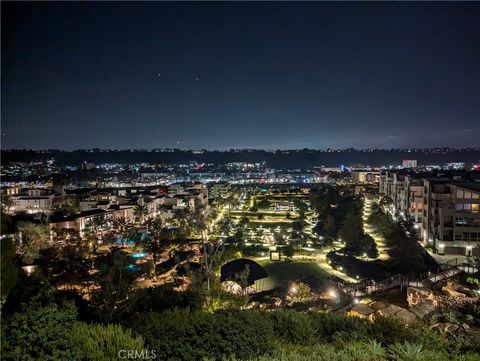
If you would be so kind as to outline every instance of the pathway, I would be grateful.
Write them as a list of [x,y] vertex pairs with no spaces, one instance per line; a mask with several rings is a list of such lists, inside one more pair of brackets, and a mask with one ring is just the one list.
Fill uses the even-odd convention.
[[379,250],[379,255],[377,259],[383,260],[387,260],[391,257],[388,254],[388,249],[385,242],[384,238],[380,236],[373,232],[373,228],[368,224],[367,220],[371,214],[373,201],[368,195],[365,195],[364,201],[363,218],[364,228],[364,232],[372,237],[376,241],[378,252]]
[[349,283],[354,283],[358,282],[358,280],[349,276],[342,272],[331,267],[327,260],[327,254],[331,251],[336,249],[340,249],[342,246],[340,242],[334,242],[333,246],[328,248],[324,248],[317,252],[316,259],[317,265],[322,269],[330,274],[343,280]]

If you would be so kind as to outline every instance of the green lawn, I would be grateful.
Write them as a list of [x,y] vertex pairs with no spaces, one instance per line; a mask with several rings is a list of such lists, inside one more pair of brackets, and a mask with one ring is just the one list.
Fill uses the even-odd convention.
[[260,285],[263,290],[269,290],[278,287],[287,287],[290,282],[298,280],[307,283],[312,287],[321,287],[324,281],[329,275],[324,271],[313,261],[273,262],[267,260],[259,262],[265,269],[269,276],[269,279],[260,280]]

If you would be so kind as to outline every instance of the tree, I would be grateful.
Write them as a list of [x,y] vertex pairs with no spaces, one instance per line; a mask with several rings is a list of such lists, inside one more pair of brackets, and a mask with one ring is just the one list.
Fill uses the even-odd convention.
[[335,219],[333,216],[329,215],[325,218],[325,220],[323,228],[327,236],[334,236],[336,231],[336,228]]
[[254,199],[252,207],[250,209],[251,212],[258,212],[258,210],[257,201],[255,200]]
[[143,204],[138,203],[140,204],[135,205],[134,210],[134,214],[137,222],[142,223],[143,223],[144,219],[145,216],[148,210],[147,206],[146,205],[142,203]]
[[16,264],[16,251],[15,246],[12,240],[8,238],[3,238],[5,239],[1,239],[1,280],[1,298],[2,300],[6,298],[9,292],[13,287],[17,280],[19,272],[19,268]]
[[206,217],[204,212],[203,209],[198,209],[194,212],[191,212],[190,220],[191,224],[192,233],[195,235],[200,235],[203,240],[204,235],[204,231],[206,231],[207,230]]
[[249,222],[249,218],[244,215],[243,214],[238,223],[238,224],[244,226],[246,226]]
[[61,360],[74,359],[73,356],[81,354],[82,344],[77,340],[72,332],[72,326],[76,320],[77,312],[73,304],[68,302],[60,306],[54,303],[50,303],[46,305],[39,305],[37,302],[33,301],[27,305],[23,305],[23,310],[8,317],[6,322],[2,326],[2,358],[13,360]]
[[100,221],[95,218],[91,219],[86,222],[85,227],[83,232],[84,236],[83,238],[85,250],[87,248],[89,252],[96,253],[99,238],[99,229]]
[[20,243],[18,246],[18,252],[22,260],[26,263],[31,263],[40,256],[40,251],[49,247],[49,243],[48,232],[47,228],[42,224],[37,224],[29,222],[20,222],[18,226],[18,236]]
[[300,220],[294,220],[296,221],[292,222],[292,230],[293,230],[300,233],[301,232],[303,231],[304,227],[304,223]]
[[298,208],[299,212],[305,214],[308,210],[308,206],[304,201],[300,200],[295,200],[294,203],[294,205]]
[[73,196],[62,196],[54,199],[53,208],[54,212],[59,212],[64,215],[68,216],[73,215],[79,212],[79,201],[77,197]]
[[135,300],[135,284],[136,276],[129,268],[129,256],[122,252],[114,251],[99,265],[100,269],[98,283],[100,289],[93,293],[92,300],[94,306],[97,311],[100,318],[103,322],[109,323],[116,319],[122,314],[128,311],[132,306]]
[[295,282],[290,285],[288,293],[287,298],[294,302],[305,302],[311,299],[312,297],[311,293],[311,289],[309,285],[302,282],[296,283]]
[[64,242],[70,244],[74,244],[80,246],[82,246],[80,238],[79,233],[76,229],[70,228],[55,228],[51,230],[54,234],[54,238],[58,241]]
[[225,199],[226,202],[228,206],[228,217],[230,220],[231,216],[231,212],[232,204],[234,203],[235,199],[233,195],[233,194],[230,193]]
[[153,260],[153,266],[154,274],[156,274],[156,267],[158,254],[160,253],[162,248],[161,243],[162,238],[166,232],[164,230],[162,226],[161,218],[155,218],[157,219],[147,221],[147,230],[150,234],[148,236],[141,239],[140,244],[144,247],[146,251],[152,254]]
[[13,204],[13,201],[11,196],[3,192],[2,191],[1,198],[1,209],[2,213],[8,213]]
[[362,222],[360,216],[352,213],[349,213],[346,217],[342,228],[340,232],[341,239],[345,244],[345,249],[349,252],[356,254],[358,254],[361,247],[359,247],[363,236],[363,231]]
[[389,247],[388,252],[392,259],[391,262],[394,267],[399,271],[403,273],[420,273],[425,272],[426,268],[424,261],[424,257],[423,250],[417,241],[413,227],[409,229],[410,225],[406,222],[401,221],[399,222],[392,222],[390,230],[386,233],[385,237],[388,247]]
[[294,247],[290,245],[286,245],[282,250],[282,253],[288,258],[289,258],[293,257],[294,253]]
[[3,207],[0,211],[0,217],[1,227],[0,234],[4,235],[5,234],[9,233],[9,229],[10,231],[13,227],[13,225],[12,218],[8,214],[4,212]]
[[266,209],[270,207],[270,203],[268,199],[265,198],[263,199],[257,203],[257,207],[260,209]]
[[124,217],[119,217],[114,219],[113,223],[113,227],[118,234],[120,234],[122,242],[122,247],[126,246],[125,245],[125,241],[128,237],[130,234],[132,225],[130,221]]
[[174,210],[173,219],[175,224],[177,228],[177,233],[179,237],[189,238],[191,236],[192,232],[191,216],[189,208],[180,208]]
[[220,228],[221,233],[227,235],[227,237],[230,233],[232,226],[232,225],[231,221],[227,219],[228,220],[223,221]]

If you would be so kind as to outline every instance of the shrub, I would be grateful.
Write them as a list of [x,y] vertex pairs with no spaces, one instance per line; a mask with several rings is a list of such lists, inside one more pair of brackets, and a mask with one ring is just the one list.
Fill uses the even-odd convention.
[[7,360],[63,360],[70,359],[72,355],[80,355],[81,345],[71,332],[71,327],[76,319],[76,310],[73,304],[67,303],[61,308],[57,305],[52,303],[45,306],[35,306],[31,304],[22,312],[15,313],[8,318],[6,322],[2,322],[2,359]]
[[72,329],[72,333],[82,346],[83,359],[104,361],[113,360],[118,360],[119,350],[134,350],[139,352],[143,351],[148,352],[144,347],[144,340],[140,337],[133,337],[130,329],[124,330],[120,325],[110,325],[106,326],[98,325],[91,325],[81,322],[77,322]]
[[279,338],[283,342],[299,344],[309,344],[314,342],[317,331],[311,317],[306,314],[297,313],[283,310],[278,310],[280,311],[273,312],[272,316],[274,327],[275,336]]
[[139,322],[137,330],[144,338],[149,348],[157,351],[158,358],[164,360],[198,360],[203,358],[220,359],[225,355],[233,355],[242,359],[248,359],[265,353],[273,347],[274,337],[272,323],[267,313],[260,311],[238,311],[230,310],[213,313],[205,313],[200,311],[174,310],[159,314],[155,312]]
[[395,360],[408,361],[417,361],[423,359],[425,355],[422,344],[411,344],[407,342],[401,344],[397,343],[389,347],[390,353],[391,358]]

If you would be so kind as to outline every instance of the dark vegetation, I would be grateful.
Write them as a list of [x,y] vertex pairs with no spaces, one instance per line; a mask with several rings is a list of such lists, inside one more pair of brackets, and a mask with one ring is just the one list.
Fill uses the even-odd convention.
[[363,222],[361,212],[361,201],[354,196],[341,194],[334,187],[321,190],[312,191],[312,201],[316,208],[319,215],[319,220],[315,231],[324,236],[324,245],[330,245],[335,239],[340,239],[344,246],[340,250],[330,252],[327,257],[334,268],[342,268],[342,271],[353,277],[383,279],[399,273],[419,277],[429,271],[433,271],[430,257],[418,243],[418,233],[409,219],[400,219],[394,220],[391,215],[383,210],[388,205],[388,199],[380,199],[372,204],[372,212],[368,220],[375,233],[382,237],[385,241],[390,259],[386,260],[371,260],[378,257],[378,251],[374,239],[363,232]]
[[228,162],[248,162],[257,163],[266,162],[266,166],[278,168],[293,168],[293,169],[323,165],[330,166],[336,166],[340,164],[362,163],[374,166],[379,165],[399,163],[404,159],[417,159],[420,164],[429,164],[455,162],[460,158],[466,162],[476,162],[480,157],[480,150],[452,150],[447,148],[443,151],[421,150],[385,150],[365,151],[349,149],[332,152],[310,149],[268,152],[263,150],[219,151],[205,151],[201,154],[196,154],[191,151],[177,150],[170,152],[162,152],[139,150],[134,151],[126,150],[120,150],[100,151],[100,149],[67,151],[54,150],[44,151],[22,150],[2,150],[2,159],[3,163],[41,160],[45,160],[54,157],[58,165],[73,164],[80,164],[84,161],[98,163],[137,163],[141,162],[162,163],[179,163],[193,161],[222,164]]
[[[221,360],[226,357],[239,360],[258,359],[273,359],[378,360],[387,359],[388,354],[402,360],[445,360],[444,355],[457,355],[472,361],[478,357],[479,343],[464,335],[457,335],[451,339],[434,333],[420,325],[407,327],[393,319],[377,318],[375,322],[334,313],[308,312],[304,313],[288,310],[269,312],[258,310],[239,310],[238,306],[210,311],[199,308],[203,297],[198,293],[194,298],[192,293],[179,294],[166,287],[148,291],[148,297],[139,298],[127,314],[108,324],[97,319],[86,321],[89,315],[64,294],[53,289],[41,278],[33,275],[26,279],[22,279],[18,288],[27,289],[27,294],[14,293],[20,302],[10,306],[2,312],[2,360],[63,360],[115,360],[120,349],[155,350],[159,360]],[[306,358],[308,353],[315,354],[317,358]],[[372,358],[372,352],[378,353],[377,357]],[[410,353],[414,358],[406,358]]]
[[372,204],[372,212],[368,221],[373,227],[376,233],[382,236],[385,240],[391,260],[387,261],[386,266],[393,271],[404,274],[410,273],[418,275],[428,271],[428,256],[425,251],[418,243],[418,231],[413,227],[413,223],[410,219],[405,220],[401,219],[393,220],[391,216],[383,210],[380,202]]

